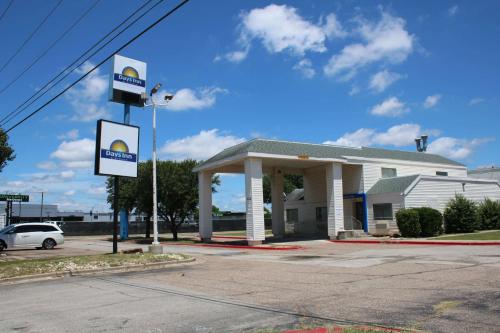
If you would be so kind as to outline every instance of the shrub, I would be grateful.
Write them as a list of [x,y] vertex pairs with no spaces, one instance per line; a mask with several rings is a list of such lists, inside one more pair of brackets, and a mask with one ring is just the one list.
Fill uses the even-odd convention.
[[419,221],[421,229],[421,237],[430,237],[438,235],[443,232],[443,217],[441,213],[437,210],[429,207],[421,207],[416,209],[419,215]]
[[486,199],[479,205],[478,210],[479,228],[482,230],[500,229],[500,201],[495,201],[488,199]]
[[444,225],[446,233],[465,233],[474,232],[478,228],[477,205],[473,201],[466,198],[462,195],[456,194],[454,199],[451,199],[444,212]]
[[397,224],[400,232],[403,237],[418,237],[421,232],[421,227],[419,221],[419,212],[415,209],[402,209],[397,212],[396,217]]

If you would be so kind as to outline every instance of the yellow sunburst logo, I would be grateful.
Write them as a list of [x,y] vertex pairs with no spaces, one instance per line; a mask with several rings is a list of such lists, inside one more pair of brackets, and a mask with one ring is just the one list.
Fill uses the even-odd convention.
[[111,143],[110,148],[111,151],[119,152],[128,153],[129,151],[127,144],[122,140],[116,140]]
[[123,68],[122,73],[122,75],[134,78],[139,79],[139,75],[136,69],[132,68],[134,67],[126,66],[128,67]]

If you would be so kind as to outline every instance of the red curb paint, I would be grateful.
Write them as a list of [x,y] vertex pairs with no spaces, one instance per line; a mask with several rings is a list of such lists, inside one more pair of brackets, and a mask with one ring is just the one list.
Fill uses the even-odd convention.
[[300,250],[305,248],[301,246],[278,247],[269,247],[249,246],[245,245],[213,244],[191,244],[189,243],[179,244],[163,243],[163,245],[170,246],[190,246],[207,247],[230,248],[245,249],[258,250],[279,251]]
[[[300,330],[292,330],[281,332],[284,333],[340,333],[345,332],[346,328],[344,327],[334,326],[336,327],[327,328],[321,327],[323,328],[319,328]],[[401,332],[401,330],[400,329],[392,328],[378,327],[360,326],[356,326],[353,328],[355,328],[362,331],[369,331],[392,332]]]
[[246,239],[246,237],[242,236],[212,236],[212,238],[220,238],[225,239],[223,238],[232,239]]
[[409,241],[387,240],[329,240],[330,242],[337,243],[342,243],[365,244],[376,244],[399,245],[433,245],[456,246],[500,246],[500,242],[480,242],[482,243],[474,242],[464,242],[442,241]]

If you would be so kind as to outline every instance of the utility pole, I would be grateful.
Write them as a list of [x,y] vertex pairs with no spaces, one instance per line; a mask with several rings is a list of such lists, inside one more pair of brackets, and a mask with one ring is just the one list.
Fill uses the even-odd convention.
[[44,193],[42,190],[41,195],[41,200],[40,215],[40,222],[44,221],[43,220],[43,214],[44,198]]

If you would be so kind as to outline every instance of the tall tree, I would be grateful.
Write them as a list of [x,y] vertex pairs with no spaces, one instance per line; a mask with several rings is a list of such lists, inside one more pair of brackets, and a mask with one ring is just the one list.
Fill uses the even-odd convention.
[[152,161],[148,160],[147,162],[143,162],[139,164],[138,174],[137,193],[137,212],[141,213],[146,215],[146,238],[150,238],[151,226],[151,218],[153,214],[153,202],[152,179]]
[[[120,176],[119,183],[118,209],[125,209],[129,213],[136,207],[137,197],[137,185],[138,183],[137,178],[121,177]],[[111,206],[112,209],[114,209],[114,181],[113,177],[108,177],[106,183],[106,187],[108,195],[107,197],[107,201]]]
[[4,130],[0,128],[0,172],[1,172],[8,162],[14,160],[15,156],[14,151],[11,147],[8,142],[8,136],[4,131]]
[[[198,204],[198,180],[197,173],[193,173],[193,168],[197,165],[196,161],[188,159],[180,162],[172,161],[162,161],[157,165],[158,195],[158,210],[159,214],[169,225],[174,240],[178,240],[178,228],[189,217],[195,215]],[[212,179],[212,185],[220,185],[220,179],[215,175]],[[211,190],[215,191],[214,186]]]

